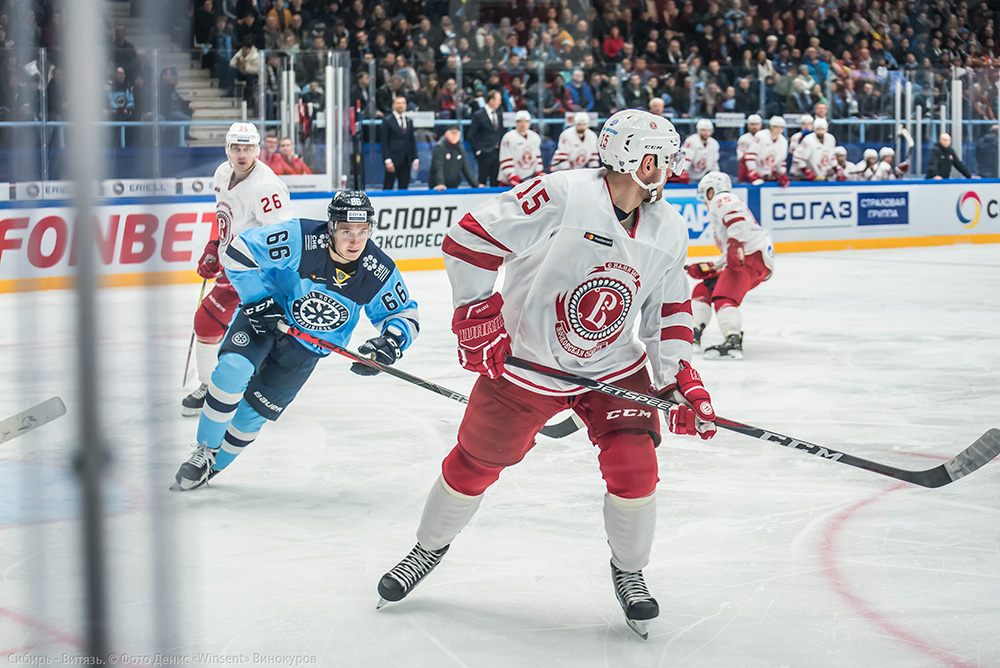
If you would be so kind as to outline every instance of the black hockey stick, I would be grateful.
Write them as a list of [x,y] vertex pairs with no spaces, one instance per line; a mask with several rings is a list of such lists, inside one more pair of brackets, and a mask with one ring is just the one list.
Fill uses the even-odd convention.
[[0,420],[0,444],[5,442],[43,425],[65,414],[67,409],[59,397],[53,397],[39,404],[8,418]]
[[[357,362],[376,368],[385,373],[464,404],[468,404],[468,397],[458,392],[446,388],[403,371],[394,367],[381,364],[369,358],[362,356],[347,349],[315,337],[297,328],[280,323],[278,328],[283,332],[298,339],[340,355]],[[556,424],[543,427],[540,433],[554,439],[561,438],[576,431],[578,427],[572,416]]]
[[[973,443],[949,461],[927,470],[915,471],[896,468],[770,431],[717,416],[716,423],[718,427],[743,434],[759,440],[776,443],[783,446],[851,466],[925,487],[936,488],[953,482],[975,471],[1000,454],[1000,429],[991,428]],[[676,403],[536,364],[511,356],[505,360],[505,365],[527,370],[640,404],[666,411],[677,405]]]

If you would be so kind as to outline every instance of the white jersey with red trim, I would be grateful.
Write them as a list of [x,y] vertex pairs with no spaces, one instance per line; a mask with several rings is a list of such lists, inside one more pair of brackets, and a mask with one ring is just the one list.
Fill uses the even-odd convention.
[[540,148],[541,142],[540,136],[535,132],[529,129],[527,135],[521,135],[515,128],[504,135],[501,142],[499,152],[499,183],[504,186],[515,185],[512,177],[517,176],[518,181],[525,181],[543,171],[543,167]]
[[792,175],[805,179],[806,168],[810,169],[819,180],[825,178],[832,166],[836,161],[836,157],[833,152],[836,147],[836,140],[831,133],[825,132],[822,141],[816,131],[808,135],[800,142],[793,155]]
[[570,169],[593,168],[601,167],[597,143],[598,139],[596,134],[588,128],[581,139],[575,127],[568,127],[560,134],[556,150],[553,155],[549,171],[557,171]]
[[[800,144],[803,138],[803,131],[800,130],[792,135],[789,139],[788,144],[788,150],[789,154],[794,154],[795,150]],[[813,132],[809,130],[804,132],[806,137]]]
[[[831,180],[839,180],[854,181],[859,179],[860,172],[863,162],[858,165],[846,160],[842,166],[836,159],[830,169],[828,178]],[[841,176],[845,177],[842,180]]]
[[288,188],[267,165],[258,159],[248,176],[232,186],[234,168],[227,160],[218,167],[213,178],[216,201],[216,216],[220,245],[220,257],[224,252],[233,238],[248,229],[286,221],[295,217],[290,200]]
[[865,160],[864,160],[856,164],[857,174],[857,180],[861,180],[865,181],[872,180],[877,180],[878,168],[881,161],[870,164]]
[[[484,300],[493,293],[499,267],[505,264],[503,315],[514,355],[592,379],[610,382],[632,374],[649,360],[654,388],[660,389],[673,382],[681,359],[690,360],[692,335],[690,293],[684,268],[688,239],[687,222],[668,201],[640,204],[631,234],[618,222],[602,169],[562,171],[533,180],[485,202],[466,215],[447,235],[442,248],[456,307]],[[521,387],[547,395],[583,394],[587,389],[534,373],[507,367],[503,376]],[[633,333],[638,322],[638,339]]]
[[756,171],[763,180],[777,180],[779,175],[785,173],[788,150],[788,142],[784,135],[779,135],[777,140],[772,140],[770,129],[761,129],[754,136],[754,142],[744,156],[748,171]]
[[728,239],[733,238],[743,243],[745,256],[757,251],[761,253],[766,266],[772,271],[774,267],[774,256],[773,241],[768,231],[761,227],[744,201],[731,192],[724,192],[714,196],[708,206],[710,224],[715,243],[722,253],[721,263],[725,264]]
[[739,163],[743,161],[746,153],[753,143],[755,137],[754,133],[746,132],[739,137],[736,145],[737,161]]
[[894,180],[896,177],[892,164],[883,160],[879,160],[876,164],[870,179],[874,181],[879,180]]
[[684,169],[688,172],[691,181],[696,182],[708,172],[719,170],[720,145],[717,140],[711,137],[703,141],[697,133],[686,138],[682,146],[685,157]]

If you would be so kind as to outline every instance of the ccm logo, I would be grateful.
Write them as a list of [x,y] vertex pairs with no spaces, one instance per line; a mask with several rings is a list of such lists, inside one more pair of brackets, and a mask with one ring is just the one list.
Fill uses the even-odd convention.
[[606,416],[606,420],[611,420],[626,417],[652,417],[652,412],[641,409],[625,409],[619,410],[609,411]]

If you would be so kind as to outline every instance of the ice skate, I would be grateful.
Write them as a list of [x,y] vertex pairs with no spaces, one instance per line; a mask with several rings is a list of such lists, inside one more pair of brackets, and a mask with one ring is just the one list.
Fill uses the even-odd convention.
[[703,353],[704,359],[714,359],[739,360],[743,359],[742,342],[742,332],[739,334],[732,334],[727,337],[723,343],[704,349]]
[[705,324],[693,327],[692,339],[692,343],[694,350],[701,350],[701,338],[704,331],[707,325]]
[[205,484],[219,472],[213,469],[218,448],[213,449],[203,445],[197,445],[195,451],[191,456],[179,469],[175,476],[175,482],[170,489],[174,491],[188,491],[199,487]]
[[182,400],[182,416],[188,417],[197,416],[200,414],[204,405],[208,391],[208,384],[202,384]]
[[657,617],[659,612],[658,603],[650,594],[646,585],[641,571],[629,572],[618,569],[612,561],[611,565],[612,577],[616,596],[626,616],[626,621],[629,627],[644,640],[648,638],[648,622]]
[[438,565],[449,548],[447,545],[437,550],[427,550],[418,543],[403,560],[385,574],[381,579],[377,587],[380,598],[377,609],[382,607],[389,602],[397,602],[409,594],[412,589]]

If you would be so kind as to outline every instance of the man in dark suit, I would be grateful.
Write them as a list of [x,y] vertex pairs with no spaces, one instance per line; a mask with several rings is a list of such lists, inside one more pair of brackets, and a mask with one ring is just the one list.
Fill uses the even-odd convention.
[[415,172],[419,167],[413,122],[405,116],[407,102],[405,97],[399,95],[393,99],[392,112],[385,117],[381,125],[381,144],[385,167],[383,190],[392,190],[394,181],[398,180],[399,189],[404,190],[408,189],[412,167]]
[[478,166],[479,182],[484,185],[498,186],[499,156],[499,146],[505,131],[501,115],[498,109],[501,103],[501,93],[495,89],[491,89],[486,96],[486,107],[474,112],[466,138],[477,160]]

